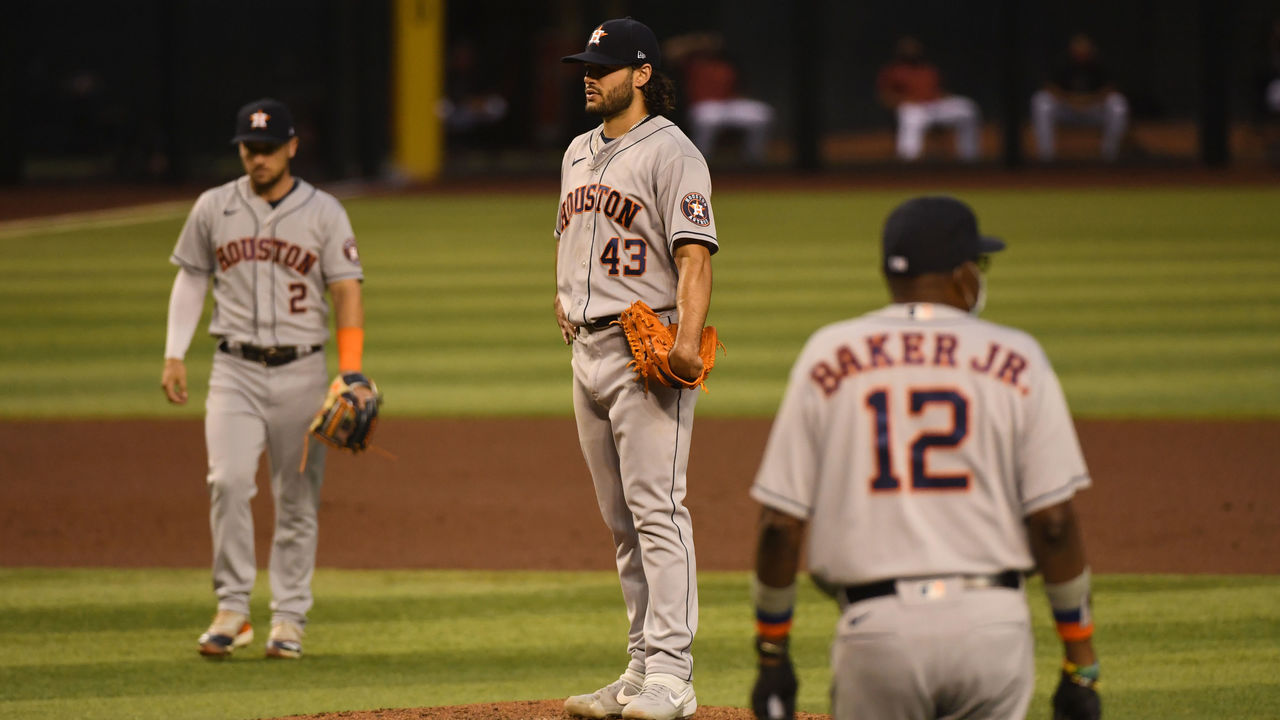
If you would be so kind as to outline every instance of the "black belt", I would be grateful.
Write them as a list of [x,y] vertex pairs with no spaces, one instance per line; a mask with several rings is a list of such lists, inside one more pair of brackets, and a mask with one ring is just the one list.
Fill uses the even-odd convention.
[[316,345],[310,346],[310,353],[299,353],[298,346],[282,346],[262,347],[246,344],[232,345],[225,339],[218,344],[218,349],[252,362],[257,362],[269,367],[274,367],[290,363],[305,355],[322,351],[324,345]]
[[[897,578],[865,584],[843,587],[839,592],[846,602],[850,604],[878,597],[896,594],[897,590]],[[1000,587],[1012,589],[1019,589],[1022,585],[1022,572],[1015,570],[1008,570],[997,574],[989,575],[963,576],[967,586],[972,588],[991,587]],[[908,577],[903,580],[914,580]],[[919,580],[926,578],[915,578]]]
[[619,315],[615,314],[613,315],[601,317],[587,322],[583,327],[592,331],[597,331],[606,329],[619,319]]
[[[619,319],[619,315],[615,314],[608,316],[600,317],[586,322],[582,327],[590,331],[598,331],[606,329]],[[672,310],[658,310],[654,312],[661,317],[672,317],[667,313],[672,313]]]

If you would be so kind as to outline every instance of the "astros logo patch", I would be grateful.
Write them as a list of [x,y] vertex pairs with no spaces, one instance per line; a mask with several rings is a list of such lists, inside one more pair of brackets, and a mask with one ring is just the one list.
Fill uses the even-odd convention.
[[594,30],[587,44],[599,45],[601,38],[607,35],[607,32],[603,31],[602,25]]
[[266,128],[268,127],[267,123],[271,116],[261,110],[259,110],[251,115],[250,114],[251,128]]
[[353,238],[348,238],[343,245],[343,253],[348,260],[353,263],[359,265],[360,261],[355,239]]
[[708,226],[711,222],[709,201],[698,192],[690,192],[682,199],[681,208],[684,215],[690,222],[703,227]]

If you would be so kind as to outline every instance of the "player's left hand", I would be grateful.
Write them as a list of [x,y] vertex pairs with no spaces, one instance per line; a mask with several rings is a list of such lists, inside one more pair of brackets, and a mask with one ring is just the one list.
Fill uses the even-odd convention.
[[1053,716],[1054,720],[1098,720],[1101,716],[1101,700],[1096,688],[1097,681],[1063,670],[1056,690],[1052,698]]
[[338,375],[331,384],[323,405],[310,424],[309,433],[332,447],[357,453],[367,449],[377,422],[382,396],[374,382],[358,372],[345,372]]
[[370,387],[365,385],[355,385],[350,387],[350,391],[355,398],[357,403],[357,407],[364,409],[368,402],[376,397],[374,390]]
[[756,645],[759,658],[758,676],[753,688],[751,697],[753,711],[757,720],[793,720],[795,716],[796,696],[798,688],[798,683],[792,663],[784,645],[780,650],[771,651],[757,638]]

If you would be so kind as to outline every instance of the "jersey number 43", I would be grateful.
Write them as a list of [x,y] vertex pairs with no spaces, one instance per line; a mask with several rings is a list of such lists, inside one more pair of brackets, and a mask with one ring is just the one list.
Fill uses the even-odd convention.
[[[909,445],[910,481],[912,490],[964,490],[969,488],[970,477],[968,473],[953,475],[930,475],[927,470],[927,453],[931,450],[957,449],[969,434],[969,404],[967,399],[955,389],[930,389],[925,390],[911,390],[906,393],[910,414],[913,421],[929,408],[939,405],[950,409],[951,428],[923,428]],[[877,389],[867,395],[864,403],[873,416],[875,438],[876,472],[870,484],[873,491],[898,491],[902,484],[894,469],[890,416],[890,393],[884,389]]]
[[642,238],[626,238],[612,237],[606,245],[600,256],[600,261],[608,270],[609,276],[616,276],[621,275],[630,277],[643,275],[646,269],[647,257],[647,245]]

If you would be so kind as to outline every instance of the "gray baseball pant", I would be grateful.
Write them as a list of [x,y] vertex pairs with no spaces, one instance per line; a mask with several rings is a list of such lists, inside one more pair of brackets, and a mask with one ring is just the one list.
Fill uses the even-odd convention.
[[632,357],[623,332],[618,326],[598,331],[580,331],[573,344],[574,405],[580,443],[593,480],[600,511],[615,543],[616,562],[629,620],[628,647],[631,668],[642,673],[664,672],[692,680],[692,644],[698,622],[696,566],[690,514],[683,504],[694,411],[699,390],[677,390],[653,383],[647,392],[628,365]]
[[213,544],[213,584],[219,608],[248,614],[250,595],[256,575],[253,520],[249,502],[257,493],[255,478],[260,456],[266,449],[275,511],[275,523],[269,565],[273,620],[289,620],[303,626],[312,603],[311,582],[314,569],[318,536],[317,514],[324,468],[325,446],[312,441],[304,472],[298,472],[308,426],[321,404],[327,387],[325,356],[321,351],[281,366],[269,367],[218,351],[214,359],[206,408],[205,429],[209,468],[207,480],[211,499],[210,522]]
[[835,720],[862,718],[913,720],[1024,717],[1034,689],[1034,648],[1029,613],[1023,591],[1005,588],[965,589],[959,579],[951,579],[940,590],[934,581],[898,581],[898,594],[869,599],[846,606],[839,619],[832,648],[832,713]]

